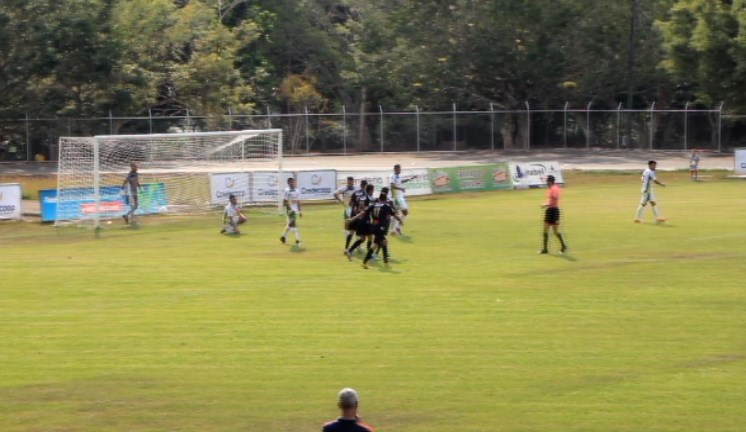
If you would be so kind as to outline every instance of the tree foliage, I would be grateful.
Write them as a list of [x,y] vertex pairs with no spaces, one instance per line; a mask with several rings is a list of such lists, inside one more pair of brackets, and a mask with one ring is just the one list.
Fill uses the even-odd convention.
[[380,105],[394,109],[449,109],[455,101],[461,109],[522,108],[526,102],[540,108],[587,105],[613,107],[632,98],[635,107],[695,100],[705,105],[725,100],[730,107],[745,107],[746,0],[623,0],[615,3],[586,0],[250,0],[4,0],[0,5],[0,117],[25,114],[72,116],[135,115],[150,111],[167,114],[196,113],[206,115],[274,110],[289,111],[309,107],[315,110],[375,110]]

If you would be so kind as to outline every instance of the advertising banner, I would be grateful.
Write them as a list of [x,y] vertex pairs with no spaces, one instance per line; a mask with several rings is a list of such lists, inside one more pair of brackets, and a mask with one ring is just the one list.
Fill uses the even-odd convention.
[[[39,190],[39,197],[41,206],[42,222],[49,222],[57,220],[68,220],[85,219],[94,217],[96,212],[96,204],[94,200],[94,188],[79,188],[63,189],[62,193],[65,197],[63,205],[59,206],[57,189]],[[138,194],[139,204],[136,214],[141,215],[161,213],[168,208],[168,200],[165,185],[161,183],[147,183],[142,185],[143,191]],[[98,205],[99,217],[103,219],[109,219],[121,216],[129,211],[129,206],[120,186],[104,186],[100,189],[100,200]]]
[[735,175],[746,175],[746,148],[735,148],[735,155],[734,159],[735,163],[734,172]]
[[275,202],[280,198],[279,193],[287,187],[287,179],[295,177],[295,173],[291,171],[283,171],[281,180],[277,171],[267,172],[253,172],[251,176],[251,202]]
[[[345,186],[347,176],[355,177],[355,185],[359,185],[360,180],[365,179],[376,187],[376,193],[378,193],[382,187],[390,187],[391,179],[393,175],[393,171],[385,170],[379,171],[352,171],[338,172],[337,181],[337,187]],[[405,184],[406,196],[428,195],[433,194],[429,178],[429,171],[426,169],[417,169],[412,169],[402,170],[402,174],[403,178],[409,178],[416,175],[416,177]]]
[[465,192],[504,189],[509,189],[513,188],[508,164],[504,162],[491,164],[456,167],[429,169],[429,179],[433,193]]
[[300,195],[300,200],[322,200],[333,199],[333,195],[336,189],[336,184],[337,174],[335,170],[323,170],[321,171],[301,171],[296,173],[297,185]]
[[22,212],[21,208],[22,200],[22,193],[20,184],[11,183],[13,184],[0,184],[0,220],[9,220],[7,219],[20,220],[22,217]]
[[510,168],[512,180],[514,187],[520,189],[546,187],[546,176],[553,175],[557,184],[564,184],[561,168],[559,162],[553,161],[551,162],[537,162],[515,163],[510,163]]
[[211,204],[220,205],[225,205],[228,201],[230,195],[232,194],[236,196],[239,202],[245,202],[251,200],[251,177],[250,173],[212,173],[210,176]]

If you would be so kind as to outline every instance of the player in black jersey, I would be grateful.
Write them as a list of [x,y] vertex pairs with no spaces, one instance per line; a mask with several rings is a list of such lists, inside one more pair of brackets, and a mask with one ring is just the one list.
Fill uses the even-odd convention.
[[370,250],[373,239],[370,230],[369,218],[365,217],[361,214],[374,203],[373,192],[374,194],[374,185],[367,184],[363,193],[359,195],[356,192],[355,205],[353,212],[354,216],[348,221],[348,228],[355,231],[358,238],[345,252],[348,260],[351,260],[352,252],[368,239],[368,250]]
[[397,215],[395,210],[388,202],[388,195],[382,192],[377,201],[350,220],[358,220],[369,217],[371,230],[374,240],[375,247],[368,250],[362,264],[363,268],[368,269],[367,263],[371,258],[374,251],[383,250],[383,262],[388,264],[388,245],[386,237],[389,229],[391,219],[393,218],[401,223],[401,218]]

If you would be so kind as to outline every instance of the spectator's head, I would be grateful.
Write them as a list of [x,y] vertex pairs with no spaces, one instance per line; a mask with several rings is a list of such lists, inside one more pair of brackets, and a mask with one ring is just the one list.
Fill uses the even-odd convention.
[[338,397],[338,406],[342,411],[343,417],[356,417],[359,403],[359,398],[358,394],[355,389],[349,388],[344,388],[339,392]]
[[648,166],[651,170],[655,170],[657,165],[657,162],[654,160],[649,160],[648,162]]
[[354,186],[354,177],[350,176],[346,178],[347,182],[347,185],[350,186]]

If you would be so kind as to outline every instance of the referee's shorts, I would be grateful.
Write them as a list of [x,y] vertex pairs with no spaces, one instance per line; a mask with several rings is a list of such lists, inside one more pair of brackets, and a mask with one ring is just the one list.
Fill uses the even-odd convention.
[[559,225],[560,221],[560,209],[557,207],[549,207],[545,209],[544,223],[550,225]]

